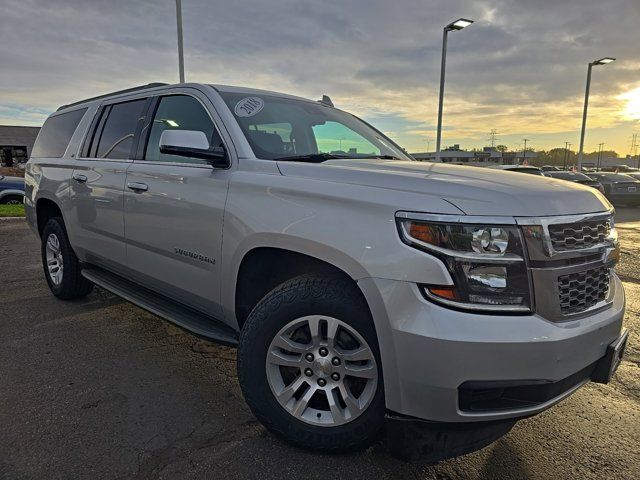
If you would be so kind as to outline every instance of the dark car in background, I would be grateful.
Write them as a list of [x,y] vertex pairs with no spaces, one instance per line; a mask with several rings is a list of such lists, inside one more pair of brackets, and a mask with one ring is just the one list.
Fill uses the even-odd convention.
[[635,173],[639,171],[637,168],[634,168],[627,165],[621,164],[622,165],[618,165],[603,167],[601,170],[604,172],[626,173],[625,174],[631,173]]
[[494,166],[488,168],[492,168],[506,171],[522,173],[537,175],[543,175],[543,171],[539,168],[534,166],[520,165],[500,165]]
[[604,194],[612,204],[617,205],[622,204],[636,206],[640,205],[640,180],[626,174],[616,173],[598,172],[588,174],[589,177],[601,183],[604,189]]
[[24,179],[19,177],[13,177],[0,175],[0,204],[22,204],[23,202],[25,188]]
[[550,177],[573,182],[593,187],[604,193],[604,188],[600,182],[591,178],[583,173],[567,171],[545,171],[544,176]]

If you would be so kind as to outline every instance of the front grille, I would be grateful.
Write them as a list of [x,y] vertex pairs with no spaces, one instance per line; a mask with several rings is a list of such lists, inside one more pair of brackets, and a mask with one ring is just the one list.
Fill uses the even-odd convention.
[[552,245],[555,251],[568,251],[582,249],[603,243],[610,233],[611,227],[611,222],[609,218],[595,220],[566,224],[553,224],[548,227]]
[[564,275],[558,277],[560,310],[563,315],[569,315],[582,312],[605,300],[609,294],[610,274],[610,270],[606,265],[580,272]]

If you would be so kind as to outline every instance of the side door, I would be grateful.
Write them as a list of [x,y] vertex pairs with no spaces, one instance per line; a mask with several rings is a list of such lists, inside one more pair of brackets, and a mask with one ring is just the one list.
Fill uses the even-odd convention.
[[144,119],[143,113],[149,100],[145,97],[131,100],[104,104],[97,113],[91,125],[80,154],[76,160],[71,182],[71,196],[72,213],[76,227],[74,245],[78,254],[86,261],[118,271],[126,264],[126,251],[124,239],[124,216],[123,211],[126,170],[133,161],[134,141],[135,131],[141,129]]
[[160,137],[165,130],[187,130],[203,132],[211,146],[225,146],[227,152],[232,152],[223,140],[213,119],[213,110],[203,94],[174,93],[157,97],[149,108],[148,121],[140,138],[137,158],[127,171],[125,194],[125,222],[127,261],[132,277],[156,291],[192,307],[213,315],[220,313],[220,259],[223,218],[231,169],[214,168],[205,160],[161,153],[159,147]]

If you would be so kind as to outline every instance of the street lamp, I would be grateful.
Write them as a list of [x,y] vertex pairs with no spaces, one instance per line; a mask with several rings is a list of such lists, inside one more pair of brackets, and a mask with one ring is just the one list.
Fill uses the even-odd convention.
[[563,170],[567,171],[567,163],[569,152],[569,147],[572,146],[572,143],[565,141],[565,148],[563,166]]
[[587,115],[589,93],[590,87],[591,75],[592,67],[599,65],[604,65],[615,61],[615,58],[609,57],[605,57],[598,60],[593,61],[588,64],[588,70],[585,95],[582,124],[580,142],[578,158],[578,171],[582,170],[583,149]]
[[447,50],[447,37],[449,31],[454,31],[461,30],[473,23],[473,21],[467,19],[461,18],[444,27],[443,32],[442,57],[441,61],[440,84],[439,97],[436,144],[436,160],[440,158],[441,142],[442,115],[443,107],[443,101],[445,77],[446,54]]
[[526,138],[522,140],[524,141],[523,155],[523,159],[522,164],[527,164],[526,155],[527,146],[527,142],[530,140]]
[[180,83],[185,83],[184,68],[183,43],[182,13],[181,0],[176,0],[176,9],[177,31],[178,50],[179,70],[179,79]]
[[599,144],[599,147],[597,159],[597,170],[600,170],[601,162],[601,154],[603,150],[604,142],[603,142]]

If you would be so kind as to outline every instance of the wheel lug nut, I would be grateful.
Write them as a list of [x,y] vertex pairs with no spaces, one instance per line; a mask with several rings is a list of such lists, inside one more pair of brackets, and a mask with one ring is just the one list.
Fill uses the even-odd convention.
[[338,381],[340,379],[340,375],[336,372],[334,372],[331,376],[331,377],[334,381]]
[[332,360],[332,364],[335,366],[339,366],[341,364],[341,360],[337,357],[334,357]]
[[313,375],[313,371],[309,368],[306,368],[304,372],[306,376],[310,376],[309,377]]
[[327,348],[323,347],[322,346],[319,350],[319,354],[324,357],[328,355],[328,351]]
[[320,387],[324,387],[326,384],[326,380],[324,378],[320,378],[319,380],[318,378],[318,384]]
[[314,355],[312,353],[308,353],[305,355],[305,359],[309,362],[312,362],[314,359]]

